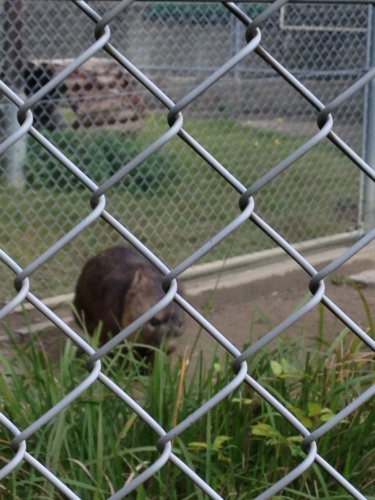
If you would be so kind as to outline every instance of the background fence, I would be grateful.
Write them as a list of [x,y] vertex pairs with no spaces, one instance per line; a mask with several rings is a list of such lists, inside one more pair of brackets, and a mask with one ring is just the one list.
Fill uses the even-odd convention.
[[[2,171],[1,202],[2,318],[26,298],[90,356],[90,376],[21,432],[4,414],[0,422],[15,436],[11,444],[17,455],[2,468],[1,477],[6,477],[24,459],[70,499],[76,494],[26,451],[27,440],[96,382],[101,382],[160,436],[157,446],[161,456],[112,497],[118,498],[132,491],[169,461],[192,479],[197,488],[213,498],[221,497],[172,450],[172,440],[222,401],[239,385],[250,386],[298,431],[306,456],[258,498],[270,498],[316,463],[356,499],[365,497],[318,453],[316,440],[330,431],[373,396],[375,385],[368,384],[329,421],[312,432],[247,373],[247,361],[291,324],[322,302],[372,351],[375,341],[324,295],[324,278],[375,238],[374,227],[363,228],[363,199],[370,198],[375,176],[366,160],[372,137],[363,135],[363,118],[368,135],[371,131],[371,83],[374,73],[370,48],[372,40],[372,6],[339,4],[297,5],[279,1],[266,8],[266,4],[190,4],[131,2],[40,1],[3,2],[2,61]],[[96,352],[40,301],[40,297],[72,290],[79,268],[89,255],[125,239],[136,245],[162,270],[171,286],[166,297],[174,299],[235,358],[233,377],[224,388],[192,411],[190,416],[166,431],[101,370],[100,360],[109,348]],[[309,286],[313,296],[304,306],[241,353],[181,297],[177,295],[173,279],[200,259],[216,259],[270,247],[278,244],[313,278]],[[318,272],[288,243],[360,229],[364,236],[340,258]],[[251,17],[260,14],[257,25],[251,25]],[[131,327],[122,333],[118,342],[131,333]],[[16,272],[16,293],[11,285]],[[247,490],[245,498],[254,496]]]
[[[214,85],[185,109],[186,128],[194,135],[199,134],[202,145],[225,166],[231,163],[231,172],[244,184],[250,184],[304,143],[316,130],[316,110],[259,57],[245,57]],[[117,74],[118,65],[109,67],[91,59],[84,64],[80,72],[64,82],[35,106],[36,126],[47,138],[96,182],[100,183],[154,141],[165,124],[163,103],[125,72]],[[140,175],[134,172],[107,195],[114,215],[122,221],[151,249],[174,265],[235,216],[234,194],[225,182],[219,182],[203,160],[175,139],[147,161]],[[116,47],[175,102],[243,47],[245,27],[220,4],[167,4],[139,2],[111,23],[111,39]],[[366,72],[369,64],[367,52],[369,15],[367,5],[293,5],[285,5],[267,19],[261,43],[268,50],[323,102],[328,102]],[[349,161],[324,141],[299,160],[297,169],[286,172],[258,194],[258,211],[276,230],[290,241],[297,242],[362,229],[363,216],[360,174],[352,169]],[[26,157],[9,163],[18,165],[17,181],[26,184],[23,192],[11,191],[2,179],[1,204],[4,209],[1,238],[5,249],[23,266],[43,252],[88,209],[80,183],[35,141],[28,138]],[[30,95],[92,43],[92,29],[81,10],[69,3],[38,0],[23,3],[20,28],[12,41],[12,30],[4,26],[0,43],[6,68],[4,80]],[[71,291],[71,277],[60,271],[74,260],[75,274],[88,256],[109,244],[108,235],[103,225],[95,224],[88,229],[84,239],[78,238],[43,267],[36,278],[35,288],[50,296]],[[335,113],[335,130],[360,155],[363,141],[364,93],[362,88]],[[249,253],[274,246],[268,238],[256,236],[250,230],[236,233],[203,258],[208,261]],[[265,4],[245,4],[241,7],[251,15],[263,11]],[[20,82],[12,72],[12,58],[22,67],[25,78]],[[96,12],[105,12],[111,4],[99,1],[91,3]],[[3,99],[3,128],[7,126],[9,101]],[[191,199],[190,216],[186,216],[186,195]],[[108,55],[102,50],[94,56],[108,61]],[[309,188],[316,182],[320,183],[319,193]],[[9,17],[17,4],[7,7]],[[119,94],[125,81],[127,94]],[[111,235],[112,243],[120,241],[116,235]],[[0,295],[10,297],[3,286]],[[23,177],[18,178],[23,163]],[[1,2],[3,13],[7,3]]]

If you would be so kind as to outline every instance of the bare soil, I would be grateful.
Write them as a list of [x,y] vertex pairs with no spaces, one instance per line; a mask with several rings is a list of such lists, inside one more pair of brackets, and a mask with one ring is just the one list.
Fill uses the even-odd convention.
[[[208,292],[192,298],[191,303],[196,306],[198,310],[204,311],[206,306],[209,312],[206,316],[240,351],[244,344],[258,339],[264,335],[284,320],[311,297],[308,287],[310,277],[302,271],[292,271],[281,277],[274,277],[230,289],[217,290],[212,298]],[[341,274],[332,279],[326,280],[326,295],[360,326],[366,330],[369,324],[363,300],[363,296],[372,314],[372,318],[375,319],[375,286],[371,285],[358,289],[350,280],[350,276],[364,271],[374,264],[370,261],[362,261],[344,267]],[[302,346],[309,345],[318,336],[320,329],[320,309],[319,305],[283,332],[280,337],[297,341],[303,340]],[[324,317],[323,336],[327,342],[331,342],[345,327],[341,321],[324,307]],[[189,320],[188,334],[194,334],[194,322]],[[212,300],[212,306],[207,306]]]
[[[296,270],[280,276],[273,276],[230,288],[221,289],[217,287],[199,294],[189,295],[189,290],[193,290],[193,286],[187,283],[187,300],[206,318],[231,342],[240,350],[246,344],[259,338],[285,319],[311,296],[308,289],[309,276],[301,270]],[[375,320],[375,286],[371,284],[359,290],[347,279],[353,275],[368,270],[374,270],[374,259],[362,259],[342,267],[334,280],[330,277],[326,281],[326,295],[360,326],[365,330],[369,327],[363,296]],[[32,310],[25,312],[18,312],[7,316],[0,327],[0,340],[3,350],[9,347],[6,330],[10,328],[21,345],[30,340],[30,331],[36,330],[42,346],[54,359],[65,342],[64,334],[48,323],[38,311]],[[301,341],[301,348],[305,348],[318,336],[320,318],[319,307],[315,308],[281,334],[280,338]],[[209,358],[216,342],[189,316],[186,321],[186,330],[183,336],[176,341],[177,352],[181,353],[191,348],[196,341],[198,346],[197,353],[201,348]],[[345,327],[331,312],[325,309],[324,318],[323,338],[330,343]],[[59,316],[74,325],[70,308],[67,304],[58,307],[55,311]]]

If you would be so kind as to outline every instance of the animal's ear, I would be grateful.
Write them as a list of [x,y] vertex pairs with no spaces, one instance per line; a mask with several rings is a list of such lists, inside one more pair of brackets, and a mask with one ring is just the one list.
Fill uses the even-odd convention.
[[129,288],[128,292],[128,296],[131,295],[136,295],[144,293],[146,293],[150,285],[150,280],[144,272],[143,270],[139,269],[138,268],[135,272],[134,276]]

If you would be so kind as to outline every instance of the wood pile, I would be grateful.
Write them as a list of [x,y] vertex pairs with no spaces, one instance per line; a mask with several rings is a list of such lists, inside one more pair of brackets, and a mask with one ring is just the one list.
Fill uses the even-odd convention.
[[[48,96],[48,113],[43,118],[43,126],[49,126],[45,122],[56,117],[51,106],[63,97],[69,104],[75,115],[75,121],[72,127],[99,127],[114,128],[125,131],[131,131],[138,130],[142,125],[142,119],[145,113],[144,96],[141,86],[137,80],[121,66],[113,60],[100,58],[92,58],[65,79],[59,90],[55,89],[52,96]],[[27,95],[34,93],[65,67],[69,64],[70,60],[54,60],[52,61],[35,61],[28,66],[28,76]],[[51,124],[51,128],[56,128]]]

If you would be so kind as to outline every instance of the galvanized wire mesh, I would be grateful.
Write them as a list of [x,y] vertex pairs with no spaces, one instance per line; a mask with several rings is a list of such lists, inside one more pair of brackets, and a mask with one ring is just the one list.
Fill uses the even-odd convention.
[[[206,92],[196,98],[185,110],[185,126],[192,135],[199,133],[201,144],[225,166],[231,164],[231,172],[244,184],[250,184],[304,143],[315,132],[315,109],[259,57],[249,56],[241,59]],[[114,216],[126,221],[134,233],[173,267],[235,216],[233,192],[225,181],[218,180],[204,161],[178,140],[174,140],[147,160],[140,173],[134,172],[107,195],[112,201]],[[155,140],[161,128],[165,129],[164,104],[124,70],[124,79],[129,83],[119,109],[124,109],[124,118],[113,103],[119,96],[104,71],[90,58],[82,68],[96,68],[95,97],[80,76],[67,79],[33,107],[36,128],[96,183],[101,183]],[[111,43],[176,103],[202,80],[241,50],[245,39],[245,26],[220,3],[181,5],[135,2],[126,14],[120,14],[111,24]],[[366,71],[367,13],[367,5],[327,5],[322,6],[287,5],[266,19],[261,44],[323,102],[329,102]],[[258,212],[289,241],[298,242],[340,233],[351,233],[361,227],[360,175],[351,168],[350,162],[328,144],[321,142],[299,161],[296,171],[287,171],[259,194]],[[3,244],[23,267],[69,230],[69,221],[77,221],[88,206],[78,181],[35,141],[28,137],[23,180],[27,189],[20,195],[3,189],[0,194],[4,211],[1,231]],[[27,74],[25,91],[34,92],[65,64],[92,45],[92,29],[84,13],[70,3],[39,0],[23,3],[22,24],[15,48],[20,54],[26,72],[34,71],[34,77]],[[335,113],[335,128],[358,154],[362,151],[363,91],[359,91]],[[47,296],[71,292],[70,278],[60,272],[71,259],[68,250],[57,255],[42,268],[35,284]],[[210,261],[273,247],[271,240],[240,231],[234,234],[203,258]],[[69,248],[79,257],[75,261],[76,273],[90,254],[107,246],[106,228],[99,223],[89,227],[86,239],[75,239]],[[252,17],[263,10],[264,5],[243,4],[242,9]],[[114,4],[95,1],[90,4],[100,15]],[[323,204],[310,187],[317,179],[325,195]],[[185,200],[187,192],[194,202],[188,217]],[[94,57],[111,62],[107,53],[100,49]],[[76,81],[76,91],[64,92],[64,85]],[[5,50],[10,33],[4,29],[1,46]],[[5,116],[11,104],[5,99],[2,104]],[[334,176],[333,171],[338,164],[343,175]],[[203,218],[199,207],[208,200]],[[26,210],[29,215],[26,228],[22,215]],[[202,179],[197,190],[196,175]],[[330,158],[323,167],[321,158]],[[318,24],[319,30],[308,29]],[[113,243],[120,241],[112,234]]]
[[[14,76],[18,74],[9,57],[0,86],[5,116],[17,112],[17,128],[5,127],[0,152],[7,161],[4,168],[7,185],[2,188],[3,248],[0,254],[6,297],[0,316],[4,318],[26,300],[31,303],[89,356],[87,378],[22,431],[3,414],[0,422],[14,437],[10,444],[15,457],[0,470],[3,479],[24,460],[69,498],[77,498],[75,492],[26,451],[28,439],[70,405],[93,384],[102,383],[161,437],[155,446],[160,456],[110,498],[123,498],[170,462],[211,498],[222,498],[173,451],[173,440],[243,384],[249,386],[301,435],[305,459],[256,498],[271,498],[316,463],[355,499],[366,497],[320,454],[317,442],[375,394],[373,383],[327,423],[310,432],[289,410],[247,372],[247,361],[321,302],[373,352],[375,341],[325,294],[324,279],[374,239],[375,228],[368,228],[359,241],[340,257],[318,272],[289,242],[356,229],[358,223],[358,197],[361,173],[369,186],[375,181],[374,170],[360,155],[363,90],[375,75],[374,68],[366,66],[367,6],[324,6],[324,17],[320,6],[287,6],[280,0],[265,9],[255,5],[216,4],[198,15],[193,10],[183,13],[152,3],[76,1],[68,2],[27,2],[22,29],[25,60],[47,73],[52,60],[65,62],[25,99]],[[101,359],[170,301],[174,300],[234,358],[231,382],[172,429],[165,429],[101,370]],[[177,292],[176,278],[201,259],[228,255],[233,247],[244,253],[276,244],[310,276],[311,299],[242,353]],[[40,296],[73,288],[77,269],[89,254],[120,241],[134,245],[165,274],[166,297],[97,352],[40,300]],[[124,132],[114,118],[109,125],[86,130],[82,120],[77,131],[71,128],[79,107],[87,111],[89,123],[94,109],[80,107],[90,89],[84,87],[78,101],[66,101],[61,89],[75,71],[96,58],[110,60],[135,78],[131,104],[135,110],[141,99],[141,131]],[[8,185],[12,182],[8,154],[27,137],[28,147],[26,173],[17,179],[27,184],[26,192]],[[17,46],[17,29],[3,47]],[[52,283],[54,274],[63,287]],[[155,37],[160,31],[163,45]],[[15,274],[15,292],[11,285]]]

